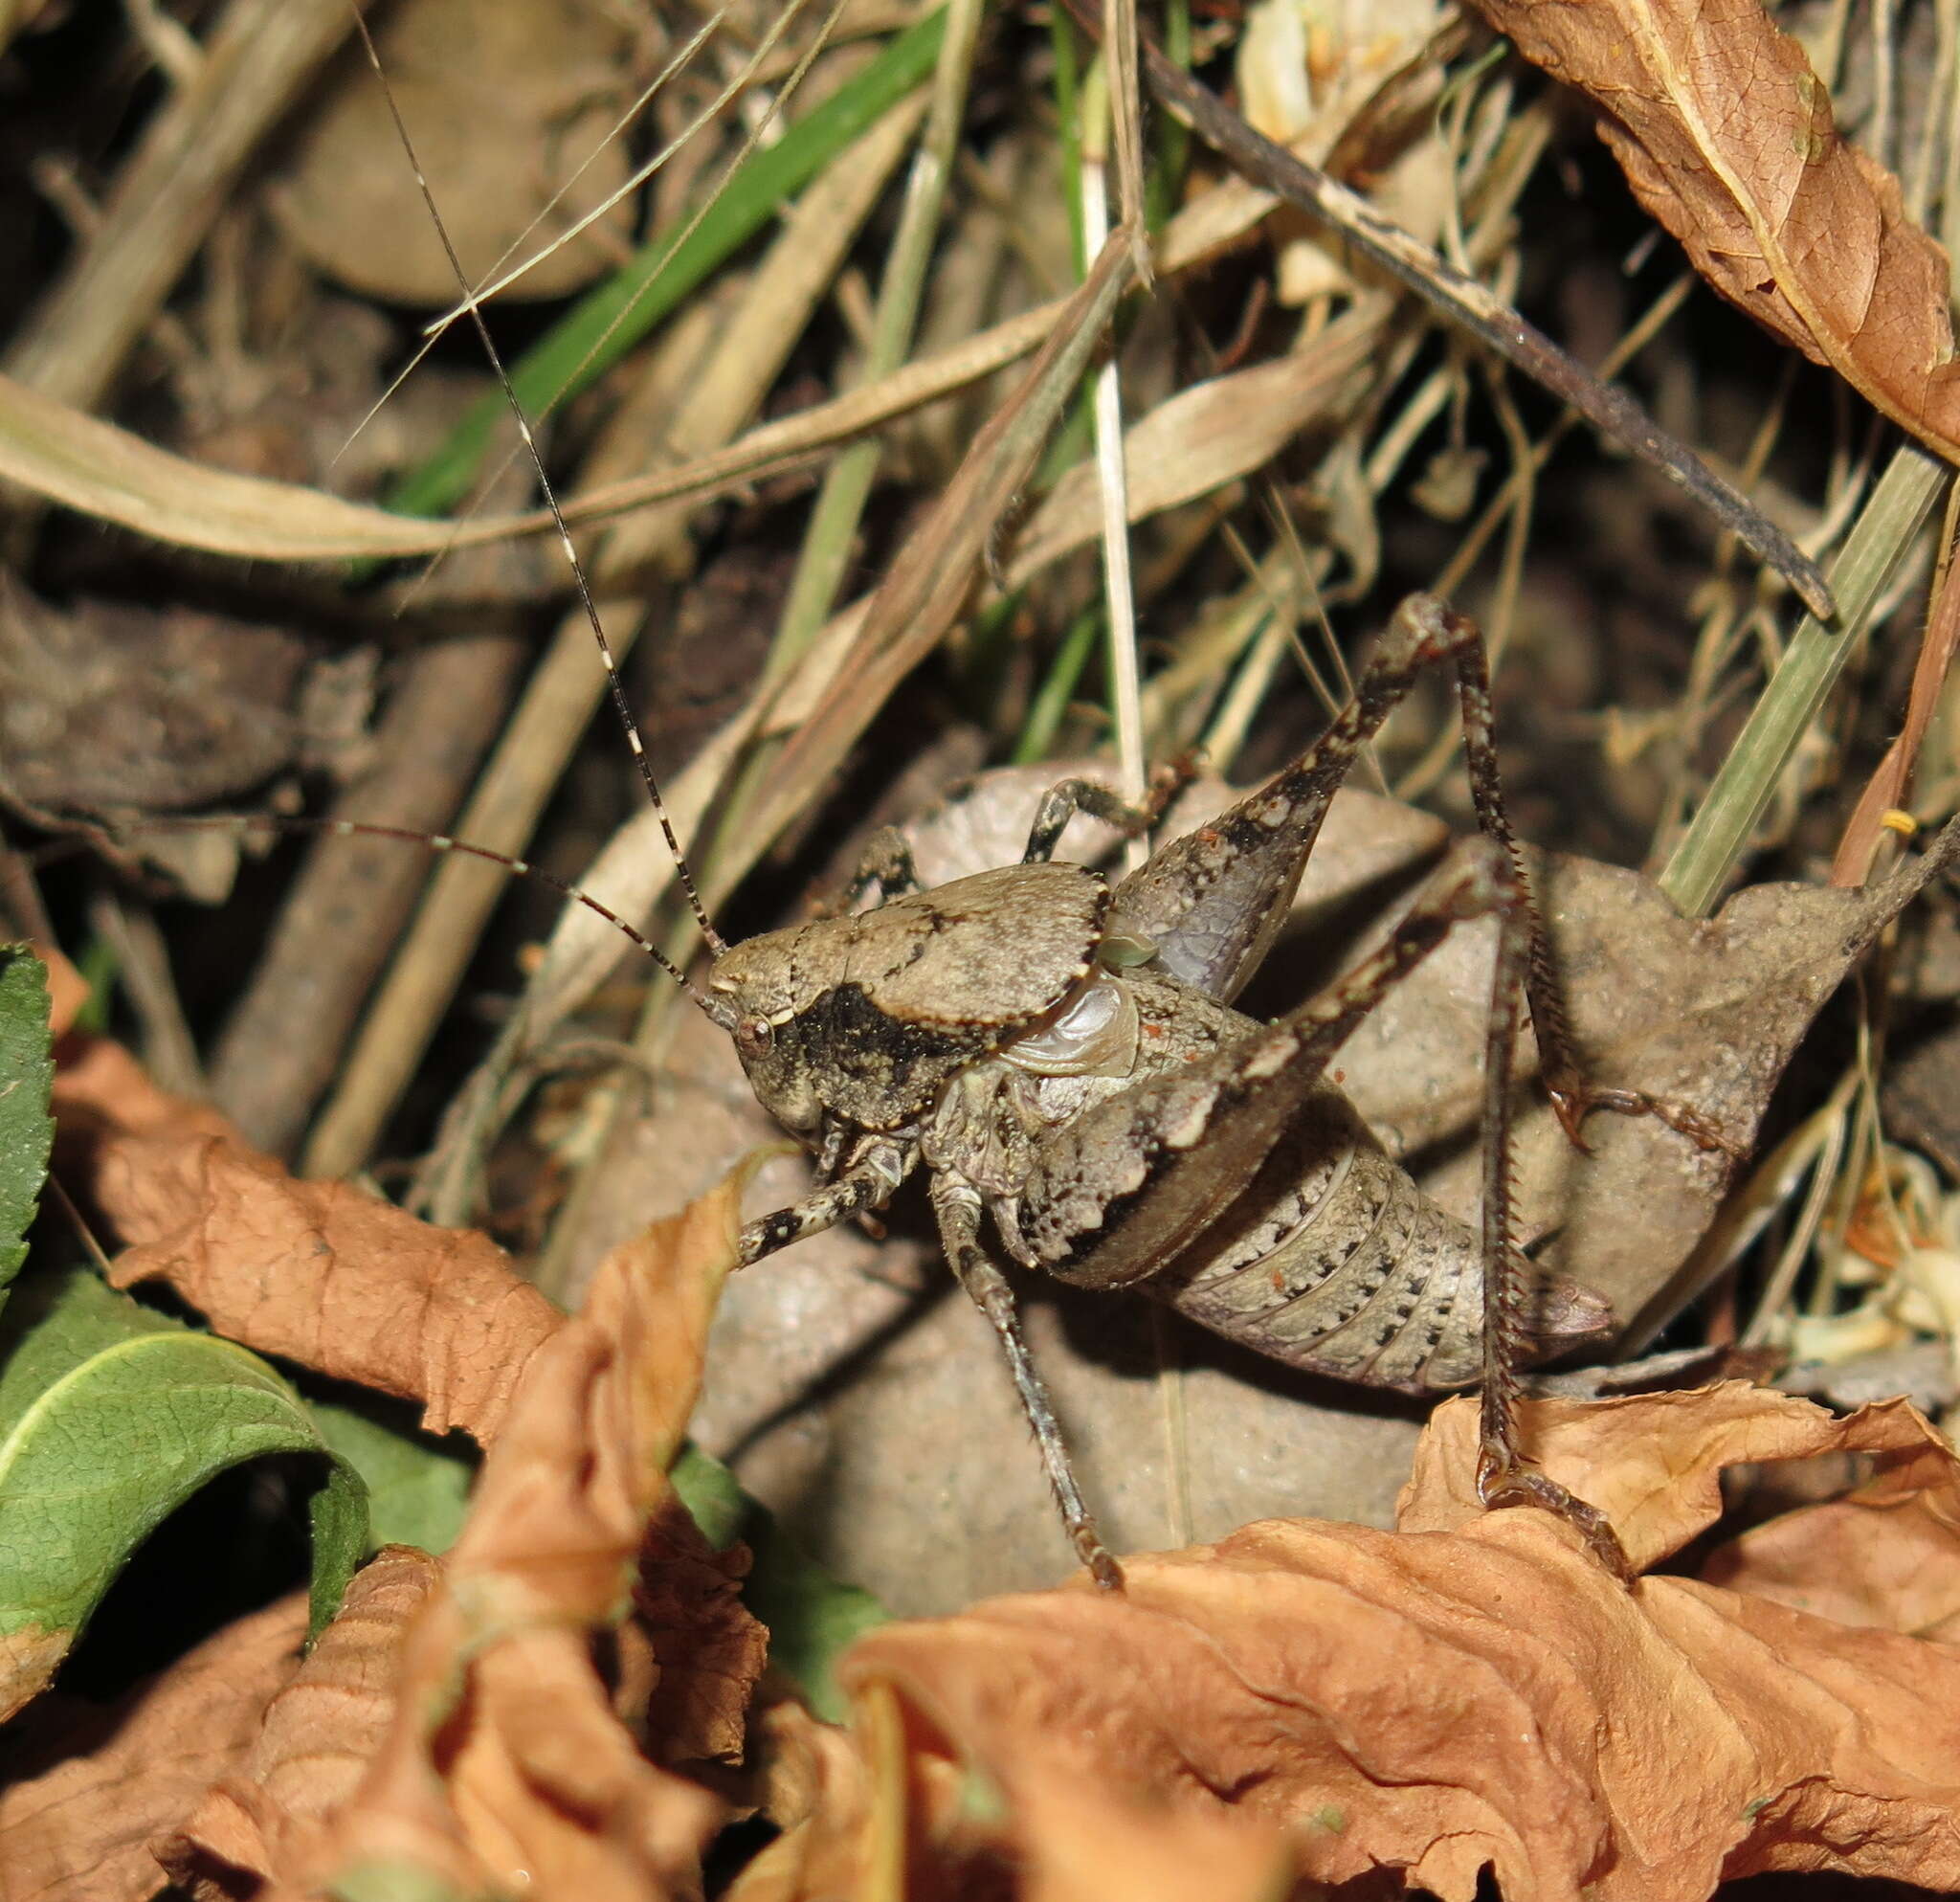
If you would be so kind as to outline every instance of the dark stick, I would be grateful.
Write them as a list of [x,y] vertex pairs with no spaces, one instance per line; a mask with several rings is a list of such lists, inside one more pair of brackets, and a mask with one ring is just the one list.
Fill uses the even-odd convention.
[[[1144,72],[1154,95],[1247,179],[1322,220],[1446,317],[1664,474],[1759,559],[1784,578],[1819,622],[1835,618],[1836,602],[1821,571],[1738,490],[1659,425],[1621,389],[1601,382],[1487,289],[1373,210],[1365,199],[1257,131],[1209,89],[1169,61],[1153,42],[1145,41]],[[1084,0],[1066,0],[1069,11],[1085,34],[1098,38],[1101,21]]]

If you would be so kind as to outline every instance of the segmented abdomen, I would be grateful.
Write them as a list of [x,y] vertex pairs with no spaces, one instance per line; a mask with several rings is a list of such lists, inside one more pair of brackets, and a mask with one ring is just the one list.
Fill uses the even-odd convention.
[[1151,1293],[1208,1329],[1287,1365],[1414,1393],[1446,1389],[1475,1381],[1481,1372],[1482,1277],[1479,1241],[1468,1227],[1432,1202],[1382,1150],[1339,1091],[1326,1086],[1313,1093],[1232,1209],[1147,1286]]

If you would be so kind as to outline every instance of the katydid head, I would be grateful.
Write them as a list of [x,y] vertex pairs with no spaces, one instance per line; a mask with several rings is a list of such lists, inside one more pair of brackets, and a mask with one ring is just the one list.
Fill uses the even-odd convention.
[[1083,866],[1057,862],[1010,866],[893,900],[870,912],[817,921],[762,935],[722,951],[708,973],[705,1008],[730,1032],[758,1098],[787,1129],[811,1135],[830,1118],[862,1130],[897,1130],[925,1117],[948,1079],[1052,1018],[1093,973],[1109,895],[1104,880]]

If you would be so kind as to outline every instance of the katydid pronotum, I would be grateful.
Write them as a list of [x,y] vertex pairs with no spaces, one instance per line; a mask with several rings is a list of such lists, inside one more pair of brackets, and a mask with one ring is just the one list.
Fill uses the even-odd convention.
[[[1139,833],[1157,816],[1080,780],[1056,786],[1034,816],[1022,861],[922,892],[902,839],[881,835],[856,884],[882,902],[726,946],[713,928],[665,813],[563,518],[557,525],[625,730],[712,961],[699,985],[634,928],[587,895],[569,890],[656,959],[735,1044],[759,1101],[818,1157],[818,1184],[797,1203],[747,1224],[739,1244],[745,1264],[837,1222],[881,1209],[909,1175],[922,1171],[949,1265],[998,1335],[1074,1548],[1102,1585],[1121,1583],[1073,1471],[999,1257],[1088,1287],[1144,1289],[1219,1333],[1291,1365],[1414,1393],[1483,1383],[1478,1490],[1486,1504],[1537,1503],[1567,1516],[1615,1570],[1625,1565],[1604,1518],[1529,1465],[1518,1442],[1518,1370],[1608,1332],[1607,1304],[1572,1283],[1538,1280],[1511,1242],[1505,1117],[1521,1000],[1528,1001],[1546,1082],[1572,1138],[1588,1107],[1655,1109],[1700,1142],[1710,1138],[1697,1119],[1637,1096],[1585,1087],[1560,1015],[1543,931],[1500,794],[1482,641],[1470,622],[1427,594],[1404,601],[1348,705],[1318,742],[1271,782],[1114,884],[1051,854],[1078,806]],[[1266,1025],[1230,1008],[1276,937],[1332,796],[1360,749],[1429,664],[1452,665],[1459,682],[1471,786],[1482,834],[1448,864],[1382,947],[1313,1000]],[[1370,1006],[1458,923],[1484,915],[1500,921],[1486,1046],[1481,1230],[1442,1212],[1388,1156],[1325,1075],[1330,1059]],[[324,830],[398,837],[536,875],[525,862],[458,840],[328,820]],[[554,515],[558,509],[523,413],[474,303],[468,311],[498,371]]]

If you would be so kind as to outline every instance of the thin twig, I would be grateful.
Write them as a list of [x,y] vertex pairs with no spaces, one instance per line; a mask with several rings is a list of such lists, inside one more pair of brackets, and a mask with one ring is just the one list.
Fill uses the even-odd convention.
[[[1379,214],[1367,201],[1257,131],[1206,87],[1172,65],[1154,45],[1145,45],[1145,73],[1155,95],[1243,175],[1335,228],[1350,243],[1458,324],[1674,481],[1703,508],[1786,580],[1820,622],[1834,618],[1835,603],[1821,571],[1787,535],[1623,392],[1597,379],[1478,281],[1455,270],[1429,248]],[[1066,0],[1084,31],[1095,34],[1100,23],[1084,0]]]

